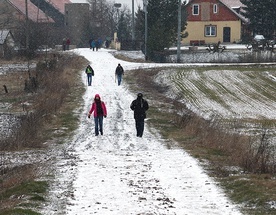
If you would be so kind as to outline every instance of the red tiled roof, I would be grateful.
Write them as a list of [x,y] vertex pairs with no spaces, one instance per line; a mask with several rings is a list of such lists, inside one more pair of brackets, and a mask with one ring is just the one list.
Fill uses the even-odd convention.
[[[244,17],[242,13],[244,13],[245,12],[243,8],[246,6],[239,1],[241,0],[220,0],[220,2],[221,2],[228,7],[238,15],[236,16],[239,16],[243,21],[248,22],[248,19]],[[240,9],[240,11],[238,14],[237,11],[234,9]]]
[[[241,2],[240,0],[217,0],[219,1],[231,8],[241,7],[245,7],[244,6]],[[189,4],[193,2],[193,0],[190,0],[186,3]],[[203,0],[202,2],[204,2]]]
[[[241,0],[217,0],[223,4],[228,8],[242,20],[246,22],[248,21],[248,19],[244,17],[241,13],[236,12],[235,8],[236,9],[239,8],[240,10],[240,12],[244,12],[243,6],[244,7],[246,6],[244,5],[239,1]],[[187,4],[192,4],[194,0],[188,0],[190,1],[186,4],[189,5]],[[204,0],[201,1],[204,2]]]
[[[32,3],[30,1],[26,1],[28,2],[28,18],[34,22],[54,22],[50,17],[46,16],[46,14],[38,8]],[[25,0],[8,0],[9,3],[14,7],[22,14],[25,16],[26,16],[26,9]]]
[[65,4],[69,3],[73,3],[69,0],[44,0],[47,2],[51,4],[62,13],[65,14]]

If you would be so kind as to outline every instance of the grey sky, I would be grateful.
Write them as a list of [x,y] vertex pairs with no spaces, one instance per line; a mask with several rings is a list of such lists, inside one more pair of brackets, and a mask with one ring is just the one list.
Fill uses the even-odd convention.
[[[132,0],[108,0],[108,1],[117,3],[121,3],[123,5],[127,5],[129,8],[130,10],[132,7]],[[135,11],[139,4],[142,8],[143,6],[143,0],[134,0]],[[85,3],[88,1],[84,0],[71,0],[72,3]]]

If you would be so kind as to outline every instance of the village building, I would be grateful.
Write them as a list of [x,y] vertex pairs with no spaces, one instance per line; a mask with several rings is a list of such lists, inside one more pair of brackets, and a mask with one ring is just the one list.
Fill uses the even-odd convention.
[[182,44],[191,45],[200,45],[218,43],[235,43],[240,41],[244,32],[246,28],[247,19],[242,15],[242,9],[244,5],[238,0],[190,0],[186,6],[187,16],[187,26],[186,31],[188,32],[188,36],[182,40]]
[[[89,21],[88,14],[89,16],[89,4],[74,4],[69,0],[0,0],[0,29],[8,29],[13,35],[19,49],[26,47],[27,42],[26,33],[29,29],[29,40],[32,47],[42,46],[45,47],[54,47],[58,44],[62,44],[64,38],[70,39],[71,43],[80,46],[84,44],[84,41],[88,41],[89,37],[88,35],[84,38],[82,34],[84,30],[88,30],[87,25]],[[87,18],[86,22],[83,18]],[[65,7],[69,8],[66,11]]]

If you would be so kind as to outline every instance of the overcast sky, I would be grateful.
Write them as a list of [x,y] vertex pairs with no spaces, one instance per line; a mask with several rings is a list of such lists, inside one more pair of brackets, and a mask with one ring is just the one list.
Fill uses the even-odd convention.
[[[124,5],[126,5],[130,8],[128,9],[132,9],[132,0],[109,0],[107,1],[113,2],[120,3]],[[139,7],[137,6],[140,5],[142,9],[143,5],[143,0],[134,0],[134,4],[135,8]],[[88,1],[84,0],[71,0],[72,3],[85,3]]]

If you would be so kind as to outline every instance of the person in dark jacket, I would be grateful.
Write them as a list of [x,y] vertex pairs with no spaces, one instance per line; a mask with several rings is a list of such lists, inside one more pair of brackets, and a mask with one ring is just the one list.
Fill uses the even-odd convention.
[[143,100],[143,95],[142,93],[138,93],[137,95],[137,99],[133,100],[130,106],[131,110],[135,111],[134,112],[135,126],[136,124],[137,137],[141,137],[143,136],[144,126],[144,120],[146,117],[146,112],[149,108],[148,102],[144,99]]
[[95,50],[96,46],[96,41],[94,40],[92,40],[91,45],[93,52]]
[[100,130],[101,135],[103,135],[103,117],[105,117],[106,119],[107,114],[107,110],[105,104],[101,99],[99,94],[96,94],[94,98],[94,103],[93,101],[92,105],[88,114],[88,118],[90,118],[92,113],[94,112],[94,116],[95,128],[95,135],[98,136]]
[[119,64],[118,65],[116,68],[115,72],[115,76],[117,76],[118,86],[122,85],[121,84],[122,79],[122,75],[124,75],[124,71],[123,67]]
[[92,76],[94,76],[94,72],[93,68],[89,65],[87,66],[85,71],[87,75],[88,85],[89,86],[91,86],[92,82]]

